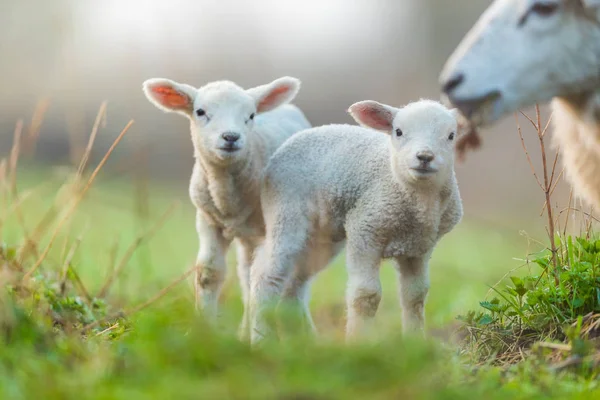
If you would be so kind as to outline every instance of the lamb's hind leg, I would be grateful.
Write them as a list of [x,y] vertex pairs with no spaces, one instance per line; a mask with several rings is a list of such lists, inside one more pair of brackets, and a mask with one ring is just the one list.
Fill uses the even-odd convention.
[[305,256],[299,259],[299,264],[295,266],[294,273],[286,288],[283,299],[288,303],[294,304],[301,312],[303,317],[303,321],[314,335],[317,333],[316,327],[312,318],[309,305],[310,297],[310,289],[312,280],[320,271],[324,269],[343,247],[343,242],[336,244],[314,244],[306,251]]
[[402,309],[403,332],[423,333],[425,317],[424,314],[424,307],[429,288],[428,266],[429,254],[423,257],[399,257],[396,259],[399,272],[400,284],[400,301]]
[[274,216],[272,225],[267,224],[267,232],[264,244],[257,251],[255,260],[251,268],[251,340],[254,345],[270,333],[272,326],[267,320],[267,316],[273,312],[296,265],[305,248],[308,236],[308,223],[300,218],[292,219],[288,214],[278,216]]
[[241,340],[245,340],[249,339],[249,311],[250,289],[250,270],[255,251],[255,246],[250,242],[238,239],[237,242],[237,271],[243,303],[243,315],[241,323],[238,330],[238,336]]

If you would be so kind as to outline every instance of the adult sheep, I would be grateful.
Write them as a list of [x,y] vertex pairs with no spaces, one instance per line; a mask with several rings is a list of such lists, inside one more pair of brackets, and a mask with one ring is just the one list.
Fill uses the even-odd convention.
[[[245,90],[231,81],[219,81],[210,83],[198,89],[191,86],[160,78],[151,79],[144,82],[143,89],[149,101],[163,111],[178,113],[189,119],[195,160],[189,191],[191,199],[197,210],[196,225],[200,243],[197,261],[199,268],[196,278],[197,306],[202,307],[209,321],[214,321],[217,313],[218,297],[225,278],[226,268],[225,254],[231,242],[236,239],[238,271],[244,303],[248,304],[250,268],[256,246],[261,241],[264,234],[264,223],[260,203],[259,190],[264,168],[269,158],[282,143],[296,132],[311,126],[300,109],[288,103],[297,95],[301,81],[290,77],[282,77],[268,84]],[[240,333],[244,335],[247,316],[245,307]]]
[[484,126],[492,123],[504,115],[534,104],[552,99],[554,137],[565,165],[566,176],[573,185],[577,194],[592,205],[600,206],[600,0],[496,0],[481,17],[448,60],[440,77],[443,92],[456,107],[476,125]]

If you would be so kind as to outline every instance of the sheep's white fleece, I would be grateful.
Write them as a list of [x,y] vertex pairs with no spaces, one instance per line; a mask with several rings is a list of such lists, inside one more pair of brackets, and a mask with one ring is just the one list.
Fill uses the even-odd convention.
[[[245,306],[240,334],[243,338],[247,333],[247,309],[250,287],[250,268],[257,244],[263,240],[264,224],[260,199],[260,186],[264,169],[269,158],[280,145],[293,134],[311,126],[299,107],[286,103],[294,98],[301,83],[295,78],[283,77],[269,84],[246,90],[229,81],[212,82],[198,89],[187,85],[160,78],[144,82],[144,91],[150,101],[164,111],[175,112],[189,118],[195,161],[189,188],[190,199],[197,209],[196,225],[200,244],[197,258],[198,270],[196,277],[197,306],[202,308],[209,320],[214,321],[217,313],[218,298],[225,278],[226,268],[225,256],[231,241],[237,240],[237,270]],[[233,143],[227,142],[226,135],[237,137]],[[227,151],[228,146],[237,147],[237,151]]]
[[591,95],[563,98],[556,98],[552,102],[554,133],[554,142],[558,147],[561,153],[565,167],[565,172],[568,179],[573,185],[577,194],[594,206],[600,206],[600,91]]
[[[375,130],[349,125],[328,125],[303,131],[288,140],[272,157],[266,170],[262,198],[266,227],[265,243],[252,267],[252,283],[251,310],[253,342],[259,340],[270,331],[261,313],[286,288],[284,295],[289,298],[300,297],[307,302],[307,292],[297,293],[293,289],[298,281],[304,282],[328,264],[347,240],[347,264],[349,276],[348,299],[348,335],[353,337],[364,320],[374,316],[380,297],[378,267],[382,258],[396,259],[402,282],[401,297],[406,329],[421,328],[423,323],[423,306],[428,288],[428,260],[437,241],[458,223],[462,216],[462,205],[453,167],[452,147],[445,157],[446,168],[441,168],[438,179],[412,180],[407,178],[405,161],[391,142],[396,139]],[[421,108],[416,130],[436,131],[436,124],[457,128],[455,119],[448,123],[450,111],[435,102],[422,101],[411,105]],[[306,305],[304,311],[312,325]],[[449,133],[442,133],[444,141]]]

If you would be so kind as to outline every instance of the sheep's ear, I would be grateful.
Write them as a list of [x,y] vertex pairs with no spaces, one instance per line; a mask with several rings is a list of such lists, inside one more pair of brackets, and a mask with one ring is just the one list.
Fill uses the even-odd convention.
[[246,92],[255,99],[257,111],[259,113],[269,111],[281,105],[289,102],[295,98],[300,88],[300,80],[290,77],[282,77],[268,84],[249,89]]
[[399,109],[374,101],[367,100],[355,103],[347,110],[359,125],[389,133],[391,133],[393,126],[393,121]]
[[194,98],[196,93],[196,89],[189,85],[178,83],[168,79],[157,78],[146,80],[143,84],[143,91],[150,102],[163,111],[172,112],[177,112],[188,116],[192,115]]

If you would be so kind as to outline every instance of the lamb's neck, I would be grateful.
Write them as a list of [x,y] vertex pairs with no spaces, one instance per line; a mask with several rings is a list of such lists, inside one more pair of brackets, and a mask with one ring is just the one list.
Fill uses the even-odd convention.
[[226,165],[212,162],[204,157],[196,157],[196,163],[204,178],[204,187],[200,189],[204,191],[208,197],[204,206],[209,213],[226,225],[233,222],[225,222],[232,218],[236,220],[235,224],[243,223],[260,205],[257,201],[259,188],[257,176],[261,173],[250,152],[244,158]]
[[215,162],[205,157],[200,156],[196,156],[196,162],[204,173],[209,182],[228,182],[233,187],[243,192],[248,192],[247,184],[255,180],[255,175],[260,172],[252,158],[248,156],[229,163],[225,163]]

